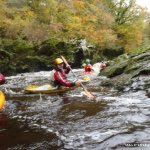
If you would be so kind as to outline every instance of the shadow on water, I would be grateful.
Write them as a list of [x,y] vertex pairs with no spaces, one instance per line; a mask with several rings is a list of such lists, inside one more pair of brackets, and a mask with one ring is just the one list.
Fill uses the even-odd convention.
[[64,121],[75,121],[79,119],[83,119],[90,116],[95,116],[96,114],[104,109],[105,109],[106,105],[107,105],[106,103],[96,102],[83,102],[75,101],[71,103],[69,103],[67,104],[62,106],[61,108],[57,113],[58,118]]
[[40,150],[50,148],[56,150],[60,147],[62,147],[62,143],[61,143],[56,135],[52,133],[47,133],[43,131],[38,130],[35,128],[32,129],[28,127],[28,123],[22,123],[17,121],[17,119],[12,119],[8,118],[8,116],[2,113],[0,115],[0,137],[1,141],[0,144],[0,148],[1,150],[6,149],[42,149]]

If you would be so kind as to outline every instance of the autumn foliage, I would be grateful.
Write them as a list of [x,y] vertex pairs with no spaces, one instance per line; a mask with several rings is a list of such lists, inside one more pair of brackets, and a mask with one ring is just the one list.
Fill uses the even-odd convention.
[[21,0],[0,0],[0,32],[1,38],[16,39],[22,39],[34,42],[40,43],[50,38],[54,38],[58,39],[62,41],[69,41],[73,39],[85,39],[91,43],[104,49],[118,46],[124,48],[128,52],[133,50],[144,42],[146,22],[147,13],[144,9],[137,5],[135,0],[60,0]]

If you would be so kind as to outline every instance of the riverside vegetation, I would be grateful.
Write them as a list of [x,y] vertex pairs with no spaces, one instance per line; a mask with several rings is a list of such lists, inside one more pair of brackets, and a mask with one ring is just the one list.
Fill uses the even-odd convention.
[[134,54],[135,53],[141,53],[148,49],[150,40],[149,37],[150,33],[149,22],[149,14],[146,9],[141,7],[136,4],[136,0],[121,0],[117,1],[113,0],[101,0],[103,1],[95,0],[90,1],[78,0],[44,0],[46,1],[38,0],[0,0],[0,64],[1,72],[10,75],[18,73],[42,70],[48,70],[53,67],[52,64],[53,59],[59,55],[64,55],[70,61],[74,61],[74,53],[78,50],[79,40],[84,39],[93,47],[89,47],[88,56],[95,62],[102,60],[111,60],[117,56],[124,53]]

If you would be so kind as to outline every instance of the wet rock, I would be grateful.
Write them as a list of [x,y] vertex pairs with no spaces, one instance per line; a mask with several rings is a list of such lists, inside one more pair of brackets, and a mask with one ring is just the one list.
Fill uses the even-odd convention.
[[128,59],[127,58],[125,54],[123,55],[122,55],[109,63],[110,64],[107,68],[106,66],[106,69],[101,72],[101,75],[103,75],[111,78],[119,75],[123,73],[125,69],[128,65],[130,60]]
[[125,54],[120,56],[112,61],[109,66],[105,68],[105,70],[101,72],[101,76],[102,75],[106,76],[111,79],[110,81],[110,85],[112,85],[118,89],[121,90],[125,90],[128,86],[128,90],[145,90],[148,88],[149,88],[150,83],[149,78],[150,80],[150,50],[147,51],[147,52],[137,55],[131,55],[133,56],[125,55]]

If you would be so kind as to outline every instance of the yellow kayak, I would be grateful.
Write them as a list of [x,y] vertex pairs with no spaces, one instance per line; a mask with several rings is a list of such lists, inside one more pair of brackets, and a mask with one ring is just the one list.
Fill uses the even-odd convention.
[[2,91],[0,91],[0,111],[1,111],[4,105],[5,101],[5,97]]
[[[59,89],[49,84],[40,86],[36,85],[30,85],[26,87],[25,86],[25,91],[26,93],[37,94],[39,93],[44,94],[49,94],[60,93],[69,91],[74,89],[78,87],[76,86],[69,88],[71,87],[63,87],[59,88]],[[85,77],[81,80],[83,80],[83,83],[89,82],[90,80],[90,78],[89,77]]]
[[72,90],[72,89],[76,88],[76,86],[74,87],[69,88],[67,87],[62,87],[58,89],[57,88],[52,86],[53,85],[46,85],[40,86],[34,85],[30,85],[26,87],[25,90],[26,93],[31,93],[36,94],[40,93],[43,94],[47,94],[60,93]]

